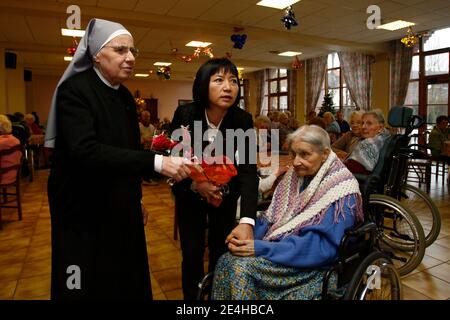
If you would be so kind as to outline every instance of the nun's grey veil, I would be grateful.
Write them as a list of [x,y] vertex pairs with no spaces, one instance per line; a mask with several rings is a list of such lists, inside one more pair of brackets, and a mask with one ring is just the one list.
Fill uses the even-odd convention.
[[59,81],[53,96],[49,113],[45,138],[45,146],[49,148],[54,148],[57,134],[56,113],[56,99],[59,86],[66,80],[76,74],[93,67],[93,58],[104,45],[114,38],[120,35],[126,34],[131,36],[130,32],[125,29],[121,24],[105,20],[94,18],[89,21],[85,34],[79,44],[72,60]]

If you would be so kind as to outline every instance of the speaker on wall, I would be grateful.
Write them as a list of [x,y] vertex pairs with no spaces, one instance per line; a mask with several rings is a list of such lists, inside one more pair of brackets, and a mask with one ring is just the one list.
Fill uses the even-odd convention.
[[30,70],[24,70],[24,81],[28,82],[32,81],[32,71]]
[[17,56],[16,53],[10,52],[5,52],[5,68],[12,69],[16,69]]

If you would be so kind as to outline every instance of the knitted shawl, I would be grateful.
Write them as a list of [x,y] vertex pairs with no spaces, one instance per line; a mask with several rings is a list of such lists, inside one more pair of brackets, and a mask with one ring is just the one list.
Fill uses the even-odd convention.
[[307,226],[318,224],[322,221],[329,207],[337,202],[336,208],[334,214],[334,222],[337,223],[340,215],[344,215],[344,206],[349,205],[349,195],[354,195],[356,198],[356,220],[363,220],[362,205],[362,200],[358,183],[352,174],[338,158],[334,152],[330,152],[328,157],[304,191],[300,191],[300,186],[304,183],[304,178],[298,176],[293,168],[289,169],[275,190],[271,204],[268,209],[264,214],[264,218],[269,222],[269,228],[263,240],[277,240],[293,234],[298,234],[299,230]]
[[359,142],[354,148],[352,152],[347,159],[351,159],[359,163],[367,170],[371,172],[373,171],[378,161],[379,155],[382,148],[386,139],[391,135],[385,128],[383,131],[372,138],[367,138]]

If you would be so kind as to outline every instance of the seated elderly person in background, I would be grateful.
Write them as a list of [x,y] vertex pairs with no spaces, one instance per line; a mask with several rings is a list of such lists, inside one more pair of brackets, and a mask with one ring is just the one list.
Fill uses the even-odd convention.
[[280,113],[279,118],[279,122],[280,124],[278,128],[279,130],[279,139],[280,149],[285,151],[289,148],[288,147],[286,143],[287,139],[287,137],[293,130],[289,127],[290,120],[287,114],[285,113]]
[[326,126],[326,130],[329,134],[330,135],[331,143],[334,143],[339,137],[341,130],[339,125],[334,116],[331,112],[326,112],[323,114],[323,118],[325,122]]
[[30,130],[33,135],[41,135],[43,134],[42,130],[39,126],[35,121],[35,119],[34,115],[30,114],[26,114],[24,118],[24,119],[28,126]]
[[[20,144],[19,140],[11,134],[12,130],[12,124],[8,117],[4,115],[0,115],[0,151],[7,150]],[[0,157],[0,168],[6,168],[20,163],[21,155],[21,151],[17,151]],[[0,184],[9,184],[15,181],[17,173],[17,171],[12,170],[4,173],[0,175]]]
[[357,143],[361,138],[361,133],[362,117],[363,113],[359,111],[353,111],[350,116],[350,126],[351,130],[342,135],[341,137],[332,144],[332,150],[337,154],[340,159],[345,159],[353,150]]
[[375,167],[378,161],[380,152],[386,139],[391,135],[385,128],[384,125],[385,124],[384,117],[381,111],[377,109],[375,110],[365,112],[362,117],[362,125],[361,136],[363,139],[358,142],[344,163],[351,172],[369,175]]
[[141,114],[141,118],[139,124],[140,133],[141,145],[142,145],[144,149],[150,149],[152,141],[153,136],[155,132],[155,128],[150,122],[151,116],[149,111],[144,110]]
[[442,155],[442,151],[444,150],[444,146],[445,142],[450,141],[450,131],[448,117],[443,115],[437,117],[436,122],[436,126],[432,130],[430,134],[428,144],[431,149],[431,152],[434,157],[438,157]]
[[336,112],[336,120],[338,124],[340,127],[340,133],[343,134],[349,131],[350,130],[350,126],[348,122],[344,119],[344,115],[343,111],[340,110]]
[[[361,197],[357,181],[331,149],[329,137],[326,131],[316,126],[303,125],[288,137],[289,149],[293,157],[293,166],[286,173],[276,189],[268,210],[257,219],[254,230],[254,240],[239,240],[227,237],[229,251],[220,258],[215,270],[213,284],[212,299],[297,299],[316,299],[320,297],[322,289],[322,282],[325,271],[337,258],[339,245],[345,231],[363,218]],[[330,288],[336,287],[336,277],[332,276]]]

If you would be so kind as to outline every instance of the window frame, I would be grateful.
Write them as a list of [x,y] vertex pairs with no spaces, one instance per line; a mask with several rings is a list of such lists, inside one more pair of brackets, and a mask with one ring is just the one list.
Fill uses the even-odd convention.
[[[285,111],[289,110],[289,87],[288,68],[278,68],[276,69],[266,69],[266,78],[267,94],[264,96],[267,100],[267,108],[268,112],[273,111]],[[285,96],[286,98],[287,104],[285,109],[280,109],[280,103],[281,97]],[[286,91],[281,92],[281,82],[285,80],[287,84]],[[271,93],[271,84],[275,82],[277,85],[277,89],[275,93]],[[275,109],[272,108],[272,98],[277,100],[276,106],[278,107]],[[286,70],[286,76],[280,76],[280,69]],[[276,70],[276,77],[271,78],[271,71]]]

